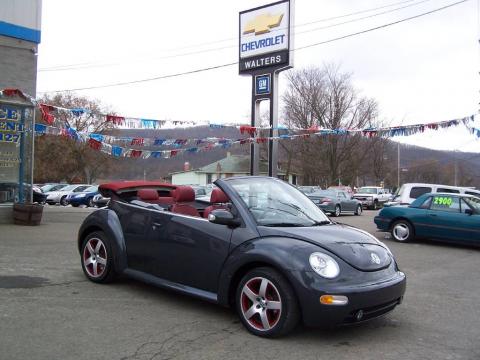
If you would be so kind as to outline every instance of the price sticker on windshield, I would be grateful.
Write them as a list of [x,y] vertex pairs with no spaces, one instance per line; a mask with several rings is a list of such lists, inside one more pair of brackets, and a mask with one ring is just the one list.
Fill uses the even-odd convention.
[[450,197],[434,197],[434,205],[446,207],[451,207],[453,203],[453,199]]

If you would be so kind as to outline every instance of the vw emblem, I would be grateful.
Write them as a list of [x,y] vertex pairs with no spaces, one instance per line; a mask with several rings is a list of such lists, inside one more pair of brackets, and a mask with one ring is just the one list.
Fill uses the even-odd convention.
[[379,264],[380,264],[381,261],[379,256],[375,253],[371,253],[371,259],[372,263]]

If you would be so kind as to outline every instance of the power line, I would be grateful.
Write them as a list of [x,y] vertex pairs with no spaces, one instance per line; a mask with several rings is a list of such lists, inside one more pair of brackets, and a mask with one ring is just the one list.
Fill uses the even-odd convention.
[[[44,68],[39,69],[39,72],[51,72],[62,71],[79,70],[98,67],[107,67],[122,64],[117,62],[115,63],[87,62],[89,63],[82,63],[66,65],[61,65]],[[374,14],[368,16],[355,19],[314,29],[304,31],[296,32],[296,34],[301,34],[330,28],[371,18],[404,9],[409,7],[416,6],[432,0],[422,0],[408,5]],[[382,9],[411,2],[417,0],[408,0],[375,8],[364,10],[342,15],[318,20],[306,23],[295,25],[294,28],[297,28],[322,22],[338,19]],[[171,55],[167,55],[159,57],[153,57],[152,59],[157,60],[173,58],[212,52],[236,47],[238,44],[234,45],[214,48],[194,51]],[[238,38],[230,38],[222,40],[185,47],[168,50],[167,51],[178,50],[199,47],[199,46],[208,45],[229,41],[238,41]]]
[[[134,84],[153,81],[163,79],[176,77],[198,73],[231,66],[238,65],[238,62],[231,62],[233,63],[228,63],[210,67],[197,69],[189,71],[166,75],[159,76],[143,79],[95,86],[49,91],[44,91],[39,93],[54,93],[70,91],[75,91],[88,90]],[[394,25],[415,19],[438,12],[469,1],[470,0],[462,0],[427,12],[426,12],[409,17],[396,21],[353,33],[334,38],[293,49],[292,51],[297,51],[321,45],[348,38],[363,34],[388,27]]]

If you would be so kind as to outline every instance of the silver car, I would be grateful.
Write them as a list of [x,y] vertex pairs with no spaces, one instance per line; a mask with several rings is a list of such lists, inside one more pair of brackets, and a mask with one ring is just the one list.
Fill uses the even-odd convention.
[[362,215],[362,206],[361,202],[357,200],[352,198],[346,191],[332,189],[330,190],[324,190],[312,193],[306,195],[321,209],[326,213],[329,213],[333,216],[338,216],[342,213],[353,213],[356,215]]

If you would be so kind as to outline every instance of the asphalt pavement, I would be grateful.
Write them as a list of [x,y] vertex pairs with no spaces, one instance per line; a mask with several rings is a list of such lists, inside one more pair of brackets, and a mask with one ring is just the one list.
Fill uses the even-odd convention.
[[338,221],[356,226],[374,234],[389,246],[408,278],[406,295],[403,303],[387,316],[359,325],[328,330],[300,327],[289,336],[273,340],[262,339],[249,334],[243,327],[233,311],[202,301],[123,278],[110,285],[98,285],[86,280],[82,272],[76,245],[76,233],[82,220],[91,210],[55,207],[48,207],[45,212],[42,224],[36,227],[0,225],[0,359],[303,359],[403,359],[459,359],[480,360],[480,282],[479,277],[480,249],[426,242],[399,244],[384,238],[384,233],[375,233],[373,218],[375,211],[365,211],[362,216],[341,216]]

